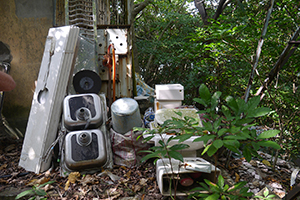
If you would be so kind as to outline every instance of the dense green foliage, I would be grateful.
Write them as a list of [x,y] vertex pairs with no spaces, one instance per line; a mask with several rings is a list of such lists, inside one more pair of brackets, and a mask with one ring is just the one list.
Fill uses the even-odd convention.
[[[209,24],[205,26],[197,9],[189,7],[187,3],[193,5],[193,1],[173,0],[152,0],[150,4],[137,15],[135,22],[135,32],[137,39],[138,55],[140,72],[146,83],[153,87],[157,84],[166,83],[179,83],[183,85],[185,90],[185,104],[192,104],[194,97],[198,96],[198,88],[202,82],[212,91],[221,91],[224,96],[243,97],[245,93],[255,58],[257,46],[262,34],[268,9],[271,1],[267,0],[241,1],[231,1],[216,20],[211,19],[218,6],[209,0],[204,1],[206,8]],[[272,109],[271,120],[263,117],[259,123],[281,130],[282,135],[279,140],[284,144],[283,151],[288,155],[296,154],[299,150],[299,102],[299,87],[300,65],[298,64],[300,57],[298,48],[279,72],[277,77],[268,88],[261,104]],[[265,80],[294,33],[300,21],[299,0],[275,1],[268,26],[257,68],[259,76],[255,75],[249,96],[254,95]],[[135,4],[144,1],[136,0]]]

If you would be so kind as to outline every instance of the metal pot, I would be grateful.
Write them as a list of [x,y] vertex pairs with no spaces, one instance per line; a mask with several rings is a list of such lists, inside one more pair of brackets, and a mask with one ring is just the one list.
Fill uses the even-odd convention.
[[117,100],[111,105],[111,107],[112,125],[114,130],[118,133],[124,134],[125,133],[133,129],[133,127],[140,127],[142,126],[142,122],[141,118],[138,104],[136,100],[129,98],[122,98]]

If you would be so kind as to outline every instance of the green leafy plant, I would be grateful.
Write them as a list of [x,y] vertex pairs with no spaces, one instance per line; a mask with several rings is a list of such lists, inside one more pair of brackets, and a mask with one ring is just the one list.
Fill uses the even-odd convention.
[[[42,196],[42,197],[47,195],[47,193],[41,188],[49,184],[51,184],[55,182],[56,181],[49,181],[40,185],[35,185],[32,187],[33,188],[28,190],[21,192],[23,193],[18,194],[15,199],[19,199],[26,196],[33,196],[29,199],[31,200],[35,199],[38,196]],[[44,199],[48,199],[46,198],[41,198]]]
[[277,196],[273,194],[269,194],[269,192],[268,188],[266,188],[263,193],[263,196],[257,195],[253,197],[256,198],[257,198],[261,200],[267,200],[272,199]]
[[[141,162],[145,161],[151,158],[165,158],[169,159],[169,163],[171,163],[171,175],[167,175],[169,182],[169,190],[171,194],[172,192],[171,187],[174,187],[174,195],[176,198],[176,192],[178,181],[174,172],[171,159],[180,160],[178,161],[184,162],[182,154],[177,151],[185,149],[189,147],[189,145],[181,143],[186,140],[192,136],[197,130],[196,126],[199,122],[192,118],[186,117],[178,119],[179,118],[172,117],[172,120],[167,120],[161,125],[152,130],[145,128],[136,127],[134,130],[144,131],[142,132],[145,137],[144,141],[146,142],[150,140],[155,137],[160,137],[160,140],[158,142],[159,145],[151,147],[149,150],[140,151],[140,153],[149,153],[141,159]],[[177,140],[178,142],[172,145],[169,143],[173,140]],[[182,113],[178,112],[177,113],[178,116],[182,116]],[[174,134],[172,135],[168,135],[166,138],[167,134]],[[172,194],[169,195],[173,198]],[[183,134],[188,132],[189,134]],[[187,135],[188,137],[184,136]]]
[[197,191],[188,197],[190,198],[193,197],[193,198],[211,200],[219,200],[217,199],[226,200],[228,199],[233,200],[246,200],[248,196],[249,197],[253,195],[253,193],[249,192],[248,193],[249,188],[245,187],[246,183],[245,181],[237,183],[234,186],[230,187],[226,183],[225,185],[224,178],[220,175],[219,174],[217,183],[214,183],[206,179],[204,179],[205,183],[203,182],[199,182],[199,184],[203,187],[197,187],[191,190],[192,191]]
[[254,157],[259,157],[257,151],[262,147],[271,147],[277,149],[282,148],[277,143],[271,140],[267,140],[277,135],[281,131],[277,130],[267,130],[258,135],[255,129],[250,129],[255,125],[255,119],[269,114],[270,109],[265,107],[258,107],[260,101],[260,97],[252,97],[247,103],[242,99],[236,99],[230,96],[225,99],[225,104],[220,98],[222,94],[219,90],[211,95],[208,88],[203,83],[199,88],[199,92],[200,98],[196,98],[193,100],[204,106],[205,110],[198,111],[207,120],[202,122],[203,124],[202,130],[204,134],[193,141],[203,141],[205,145],[202,155],[206,153],[209,156],[217,156],[219,148],[224,147],[238,154],[243,155],[248,162]]

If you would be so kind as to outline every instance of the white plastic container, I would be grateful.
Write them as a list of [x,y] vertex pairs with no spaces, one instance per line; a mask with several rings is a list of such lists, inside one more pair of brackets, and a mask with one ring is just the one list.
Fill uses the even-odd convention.
[[184,87],[180,84],[162,84],[160,85],[155,85],[156,97],[157,100],[184,100]]
[[[188,108],[186,109],[165,109],[157,110],[155,113],[155,123],[159,125],[163,124],[166,120],[171,119],[172,119],[172,117],[179,119],[184,119],[184,117],[191,117],[195,119],[198,123],[201,128],[203,126],[199,115],[197,113],[197,109],[191,108],[193,109]],[[183,116],[179,116],[176,112],[180,112],[182,115]]]
[[159,100],[155,99],[154,102],[155,112],[162,109],[174,109],[181,106],[182,105],[182,101],[180,100]]
[[[194,181],[193,185],[186,187],[181,186],[178,182],[178,187],[176,193],[177,196],[184,196],[188,195],[190,190],[194,188],[199,186],[198,182],[204,182],[204,178],[212,181],[220,174],[220,170],[213,165],[207,161],[201,158],[184,158],[184,163],[178,160],[171,159],[171,164],[167,158],[157,160],[156,165],[156,178],[160,191],[162,195],[167,196],[174,195],[174,186],[171,178],[171,192],[169,186],[172,173],[178,174],[180,178],[182,174],[187,175],[193,177]],[[171,167],[172,164],[172,169]],[[172,170],[173,167],[173,172]]]
[[[161,109],[163,110],[158,110],[155,114],[155,121],[150,123],[150,129],[154,129],[158,128],[159,125],[163,124],[166,120],[171,119],[172,119],[172,117],[179,118],[181,117],[174,112],[181,112],[182,114],[181,118],[183,118],[186,116],[192,117],[197,121],[199,126],[202,127],[202,122],[198,114],[196,109]],[[202,136],[193,136],[181,143],[189,145],[189,147],[185,149],[183,149],[179,152],[184,156],[182,157],[196,157],[196,151],[204,147],[204,141],[192,142],[196,139]],[[166,142],[169,138],[173,136],[174,135],[162,134],[162,138],[159,134],[157,134],[149,141],[147,142],[152,143],[154,143],[155,147],[156,146],[160,145],[159,142],[163,137],[163,141]],[[169,143],[170,146],[177,144],[179,140],[171,140]],[[151,136],[148,134],[142,136],[145,138]]]

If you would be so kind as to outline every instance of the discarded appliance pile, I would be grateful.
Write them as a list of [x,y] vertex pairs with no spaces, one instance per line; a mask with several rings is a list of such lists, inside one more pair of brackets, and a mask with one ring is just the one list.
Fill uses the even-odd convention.
[[[128,51],[127,46],[126,30],[120,29],[98,30],[99,45],[86,38],[79,28],[75,26],[64,26],[50,29],[46,41],[42,62],[34,94],[21,154],[19,165],[28,171],[39,173],[48,170],[56,160],[52,159],[52,155],[58,156],[62,177],[72,171],[85,171],[90,172],[104,168],[112,168],[113,160],[109,126],[106,125],[109,111],[112,116],[112,128],[123,133],[122,130],[128,131],[135,126],[143,126],[137,104],[134,99],[120,97],[131,89],[130,82],[126,81],[124,77],[129,75],[120,75],[116,84],[111,84],[112,80],[108,80],[111,70],[120,70],[115,73],[126,72],[128,66],[122,59],[126,57]],[[104,48],[115,53],[114,61],[119,57],[119,68],[112,69],[104,66],[97,67],[103,58],[105,53]],[[107,96],[103,91],[107,91],[114,86],[114,98],[119,97],[113,104],[107,105],[108,98],[112,98],[112,94]],[[135,122],[131,124],[122,122],[127,127],[121,127],[119,121],[122,117]],[[134,119],[126,118],[131,115]],[[120,96],[115,96],[116,92]],[[108,111],[110,105],[112,109]],[[140,117],[140,121],[135,120]],[[100,50],[95,51],[96,47]]]
[[[165,196],[175,195],[175,191],[174,187],[169,185],[174,183],[172,181],[173,178],[178,180],[178,185],[176,191],[176,196],[186,196],[192,188],[201,186],[197,182],[202,182],[206,179],[214,181],[216,176],[220,175],[220,170],[204,159],[197,157],[197,153],[196,151],[204,147],[203,141],[197,142],[193,142],[198,136],[193,136],[182,143],[189,145],[189,147],[180,151],[183,157],[184,162],[179,161],[172,158],[171,161],[167,158],[157,160],[156,165],[156,179],[161,193]],[[203,125],[195,107],[186,106],[182,106],[182,102],[184,99],[184,87],[179,84],[162,84],[160,85],[155,85],[156,97],[154,101],[154,112],[145,114],[144,119],[147,122],[150,129],[155,129],[162,125],[165,121],[169,119],[181,117],[183,118],[187,116],[192,117],[197,121],[199,126]],[[160,145],[160,141],[163,140],[167,142],[171,135],[164,134],[160,135],[156,134],[152,139],[148,141],[151,144],[156,146]],[[167,144],[171,146],[179,143],[179,140],[175,140],[173,139]],[[174,111],[181,112],[182,116],[177,115]],[[142,136],[145,138],[151,136],[146,134]],[[175,177],[171,175],[175,173]],[[151,109],[146,111],[151,112]]]
[[[182,102],[184,95],[183,85],[177,84],[155,85],[156,97],[154,103],[154,108],[148,108],[142,121],[137,100],[130,98],[120,98],[110,104],[105,93],[101,92],[101,80],[96,70],[87,69],[86,64],[95,58],[92,52],[93,46],[81,36],[79,28],[75,26],[66,26],[50,29],[46,41],[44,53],[33,99],[20,159],[19,165],[27,170],[37,173],[44,172],[50,168],[54,159],[52,159],[53,150],[58,147],[58,156],[62,177],[73,171],[88,172],[94,172],[103,168],[111,169],[113,164],[122,165],[130,167],[139,164],[141,157],[137,152],[148,149],[150,145],[159,145],[160,136],[156,135],[147,143],[143,143],[142,138],[136,139],[143,133],[131,131],[135,127],[149,126],[152,130],[158,127],[166,120],[172,118],[175,110],[182,112],[183,116],[190,116],[198,120],[199,126],[203,126],[195,108],[182,108]],[[159,159],[156,164],[157,182],[161,193],[166,196],[171,195],[174,191],[169,191],[170,173],[180,174],[180,190],[177,190],[177,195],[185,195],[191,188],[196,187],[197,181],[205,179],[214,180],[215,176],[219,174],[220,170],[208,162],[196,156],[196,150],[203,148],[203,142],[193,142],[194,136],[184,142],[191,147],[181,151],[184,158],[184,163],[174,160]],[[163,134],[163,140],[169,139],[169,135]],[[105,86],[111,87],[109,83],[105,82]],[[178,143],[175,139],[170,145]],[[112,119],[108,119],[109,113]]]

